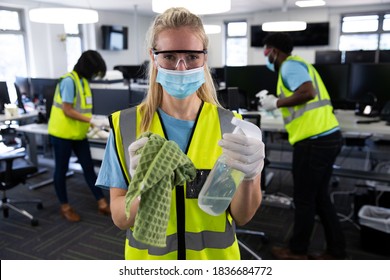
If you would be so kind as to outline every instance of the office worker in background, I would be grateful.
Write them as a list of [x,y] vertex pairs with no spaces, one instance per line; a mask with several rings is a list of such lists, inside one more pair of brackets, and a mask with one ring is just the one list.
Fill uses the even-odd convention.
[[[345,240],[338,217],[330,198],[328,188],[332,173],[333,165],[341,149],[343,141],[338,122],[333,112],[330,98],[325,86],[315,68],[300,57],[292,55],[293,45],[291,37],[285,33],[274,33],[267,36],[264,40],[264,54],[266,58],[267,68],[278,73],[277,92],[277,98],[273,95],[268,95],[260,101],[263,108],[269,110],[280,108],[284,121],[285,128],[288,134],[288,139],[293,148],[293,164],[292,170],[294,186],[293,195],[295,210],[293,231],[288,248],[276,247],[272,248],[273,255],[279,259],[305,259],[309,258],[322,259],[342,259],[346,257],[345,246]],[[327,250],[318,255],[307,256],[316,215],[318,215],[323,225],[326,239]]]
[[[221,121],[230,121],[234,114],[220,107],[216,97],[216,93],[207,63],[207,52],[208,40],[201,19],[184,8],[171,8],[156,17],[150,28],[148,49],[151,60],[149,72],[150,85],[146,99],[136,109],[136,121],[127,115],[133,108],[111,114],[112,133],[108,140],[104,157],[98,177],[97,185],[106,188],[110,188],[111,208],[113,221],[120,229],[127,230],[125,245],[125,259],[240,259],[240,254],[234,228],[233,221],[240,225],[247,223],[254,215],[261,202],[260,174],[263,167],[264,145],[260,139],[250,138],[243,135],[224,134],[221,141]],[[173,190],[166,239],[166,247],[157,247],[139,242],[133,236],[135,217],[142,199],[135,199],[131,206],[129,220],[125,214],[125,196],[140,159],[136,151],[144,146],[148,138],[142,137],[129,144],[121,142],[121,136],[127,134],[130,129],[139,134],[146,131],[152,132],[177,143],[181,151],[187,155],[196,168],[198,176],[211,169],[221,152],[237,163],[237,168],[245,173],[245,178],[233,198],[228,210],[219,216],[212,216],[202,211],[198,205],[198,195],[202,185],[191,184],[187,183],[182,186],[175,186]],[[128,166],[122,157],[128,153],[130,158]],[[202,181],[203,177],[197,177],[194,181]]]
[[55,161],[54,180],[55,190],[61,206],[60,211],[63,217],[72,222],[76,222],[80,221],[80,217],[69,204],[68,199],[66,185],[66,176],[72,151],[76,155],[81,166],[87,183],[97,201],[99,213],[109,215],[110,209],[108,204],[101,189],[95,186],[96,178],[87,135],[90,126],[109,126],[108,119],[103,119],[92,117],[92,95],[88,80],[90,80],[98,76],[103,77],[106,72],[106,66],[105,62],[99,53],[93,50],[89,50],[82,53],[72,71],[61,77],[56,89],[48,125],[48,131],[54,150]]

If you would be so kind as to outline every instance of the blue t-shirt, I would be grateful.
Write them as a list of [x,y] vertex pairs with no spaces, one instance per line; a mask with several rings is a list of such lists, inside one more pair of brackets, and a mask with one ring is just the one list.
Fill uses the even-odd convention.
[[[101,165],[96,183],[96,186],[106,189],[113,187],[128,189],[128,188],[122,174],[120,165],[116,155],[114,138],[111,130],[107,142],[103,160]],[[159,111],[168,139],[176,142],[184,153],[185,151],[195,122],[177,119],[170,116],[160,109]]]
[[312,80],[309,74],[307,66],[303,63],[298,61],[290,60],[286,60],[282,65],[281,69],[280,69],[283,81],[285,86],[289,89],[294,92],[296,89],[304,83]]
[[73,78],[67,77],[63,79],[62,79],[60,83],[60,90],[62,101],[66,103],[73,103],[74,98],[75,94],[75,85],[72,79]]
[[[62,101],[66,103],[71,103],[72,105],[74,100],[75,94],[75,85],[73,79],[70,77],[66,77],[60,81],[60,90]],[[80,78],[80,82],[83,87],[83,85],[82,78],[81,80]]]
[[162,119],[167,135],[167,139],[175,141],[179,145],[180,149],[184,152],[187,147],[187,144],[191,135],[192,129],[194,125],[195,121],[190,121],[177,119],[167,114],[160,108],[158,110]]

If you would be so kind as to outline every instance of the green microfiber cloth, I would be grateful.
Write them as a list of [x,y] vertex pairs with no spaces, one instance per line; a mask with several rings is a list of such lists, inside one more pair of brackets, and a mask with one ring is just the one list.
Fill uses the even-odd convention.
[[166,234],[169,218],[172,190],[174,186],[183,185],[185,181],[192,181],[196,175],[196,170],[190,159],[183,153],[175,142],[167,140],[156,134],[146,132],[139,137],[149,137],[148,142],[136,152],[142,154],[134,176],[131,181],[125,198],[126,208],[126,216],[130,217],[130,206],[133,200],[141,195],[141,202],[135,220],[133,235],[137,241],[150,245],[158,247],[166,247]]

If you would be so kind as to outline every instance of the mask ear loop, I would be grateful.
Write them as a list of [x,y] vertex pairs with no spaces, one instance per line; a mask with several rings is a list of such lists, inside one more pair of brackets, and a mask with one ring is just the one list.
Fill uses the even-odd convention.
[[268,56],[271,51],[272,53],[272,49],[274,48],[265,48],[264,51],[264,56]]

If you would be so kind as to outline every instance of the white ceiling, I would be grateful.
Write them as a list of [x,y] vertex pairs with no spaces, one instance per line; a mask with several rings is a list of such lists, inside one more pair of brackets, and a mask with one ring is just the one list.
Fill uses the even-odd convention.
[[[71,6],[74,7],[91,8],[99,10],[118,11],[134,11],[135,7],[140,14],[153,14],[152,9],[152,0],[64,0],[30,0],[38,3],[37,6],[43,3],[47,3],[51,5]],[[284,0],[232,0],[232,10],[226,14],[231,14],[250,13],[262,11],[282,9]],[[388,4],[390,10],[390,0],[325,0],[327,7],[342,7],[363,5]],[[295,7],[295,0],[287,0],[287,9]]]

